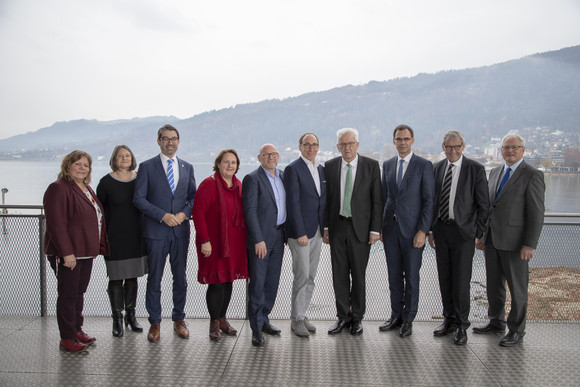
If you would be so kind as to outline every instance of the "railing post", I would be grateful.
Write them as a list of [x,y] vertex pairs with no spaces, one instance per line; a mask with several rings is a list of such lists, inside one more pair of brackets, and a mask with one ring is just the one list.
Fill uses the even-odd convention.
[[39,215],[39,252],[40,274],[40,308],[41,316],[47,316],[47,292],[46,269],[46,261],[44,253],[44,241],[45,219],[44,215]]

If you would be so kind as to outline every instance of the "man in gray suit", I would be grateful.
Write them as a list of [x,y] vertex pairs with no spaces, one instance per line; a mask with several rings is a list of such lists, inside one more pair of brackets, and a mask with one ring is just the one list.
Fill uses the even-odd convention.
[[489,206],[488,186],[484,167],[479,163],[466,157],[462,153],[465,147],[465,141],[462,133],[452,130],[444,135],[442,147],[447,157],[434,165],[435,187],[435,201],[431,231],[428,237],[429,243],[436,252],[436,259],[443,310],[444,322],[434,330],[434,336],[444,336],[455,328],[454,344],[465,345],[467,341],[466,330],[469,326],[470,298],[470,288],[475,240],[483,237]]
[[350,326],[350,333],[357,336],[363,332],[361,320],[364,316],[366,305],[366,271],[371,245],[379,241],[383,204],[381,192],[380,169],[377,161],[357,154],[359,145],[358,130],[344,127],[337,132],[337,148],[343,155],[325,162],[327,197],[324,221],[323,243],[330,243],[332,271],[338,321],[329,329],[328,334],[337,334]]
[[523,138],[516,134],[509,134],[503,137],[501,151],[506,165],[492,169],[489,179],[489,190],[491,206],[483,241],[477,241],[477,248],[484,250],[486,262],[488,307],[489,324],[481,327],[475,327],[473,331],[480,334],[501,332],[505,331],[505,302],[506,298],[505,281],[507,281],[511,296],[511,308],[507,321],[509,332],[498,344],[507,347],[514,346],[522,342],[525,330],[528,299],[529,261],[534,255],[542,228],[545,208],[544,203],[545,186],[543,173],[524,161],[525,143]]

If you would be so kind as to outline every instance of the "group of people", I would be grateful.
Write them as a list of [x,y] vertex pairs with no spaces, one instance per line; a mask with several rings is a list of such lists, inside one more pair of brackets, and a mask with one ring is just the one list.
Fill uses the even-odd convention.
[[[144,330],[135,317],[137,278],[147,274],[146,305],[150,326],[147,337],[150,342],[160,341],[161,307],[161,281],[168,256],[173,278],[173,326],[178,337],[189,338],[184,312],[187,289],[186,267],[190,236],[190,218],[195,225],[199,283],[207,285],[206,302],[210,318],[209,339],[214,340],[238,333],[226,318],[235,279],[249,279],[248,315],[254,346],[265,346],[264,333],[277,336],[281,331],[268,320],[277,296],[285,244],[292,254],[291,332],[304,338],[317,331],[307,315],[314,290],[322,243],[330,245],[333,285],[338,319],[327,332],[335,335],[346,329],[353,335],[362,334],[366,303],[366,272],[371,246],[380,240],[384,243],[389,283],[391,315],[379,331],[398,330],[400,337],[410,337],[419,302],[419,274],[426,241],[435,249],[443,309],[443,323],[433,331],[436,337],[455,331],[454,344],[466,345],[470,306],[470,284],[475,247],[485,252],[490,323],[472,330],[479,334],[509,331],[499,342],[503,347],[520,344],[525,333],[529,260],[534,256],[543,223],[545,186],[542,172],[524,162],[525,142],[518,134],[507,134],[502,141],[501,151],[505,164],[490,171],[489,183],[482,165],[464,156],[465,140],[459,131],[446,132],[441,145],[446,158],[433,166],[431,162],[413,153],[414,130],[406,124],[395,127],[392,138],[398,155],[384,162],[382,179],[378,161],[358,154],[359,136],[357,129],[347,128],[337,131],[337,148],[341,155],[325,162],[324,166],[318,163],[319,140],[315,133],[304,133],[299,139],[300,157],[282,170],[277,168],[280,155],[273,144],[263,144],[257,157],[261,165],[240,181],[236,176],[241,164],[235,149],[223,149],[214,161],[214,173],[196,186],[193,166],[175,155],[180,142],[178,129],[168,124],[158,130],[159,155],[141,163],[137,172],[135,156],[127,145],[117,145],[110,159],[111,173],[102,178],[95,193],[90,186],[93,161],[88,153],[74,150],[63,159],[58,179],[48,187],[44,197],[46,220],[45,251],[58,280],[57,318],[61,337],[60,348],[72,352],[85,351],[96,339],[83,332],[83,303],[95,256],[105,256],[113,324],[112,336],[122,337],[126,326],[139,333]],[[506,280],[511,294],[511,308],[507,321],[505,317]]]

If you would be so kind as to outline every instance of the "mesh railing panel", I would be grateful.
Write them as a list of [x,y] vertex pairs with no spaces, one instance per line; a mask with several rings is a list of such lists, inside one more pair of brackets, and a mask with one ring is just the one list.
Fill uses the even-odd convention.
[[[580,321],[580,279],[580,224],[554,225],[546,224],[543,229],[536,255],[531,262],[530,299],[528,312],[529,320],[546,321]],[[1,235],[0,258],[0,286],[3,295],[0,299],[0,315],[40,315],[39,228],[44,220],[43,216],[31,217],[4,217],[0,216],[5,228]],[[390,315],[387,268],[382,242],[372,246],[367,273],[367,312],[365,318],[369,320],[384,320]],[[416,321],[429,321],[441,318],[441,304],[434,250],[426,246],[423,256],[420,284],[420,298]],[[323,245],[315,288],[308,316],[314,320],[330,320],[335,318],[336,312],[333,293],[329,246]],[[105,316],[110,314],[110,306],[106,292],[108,282],[104,261],[101,256],[95,260],[90,284],[86,295],[84,313],[88,316]],[[186,309],[187,318],[209,318],[204,297],[207,287],[197,282],[197,256],[192,242],[188,254],[187,278],[189,282]],[[485,264],[482,252],[476,251],[474,256],[471,292],[472,298],[470,318],[473,322],[487,319],[487,306],[485,284]],[[289,319],[292,278],[290,250],[286,247],[279,290],[275,307],[270,316],[274,319]],[[228,317],[242,319],[246,317],[246,281],[235,281]],[[167,262],[162,283],[162,304],[164,317],[170,317],[172,306],[172,281],[170,267]],[[47,274],[47,313],[54,316],[56,308],[56,279],[47,262],[43,259]],[[146,276],[139,279],[139,292],[137,310],[138,316],[147,316],[144,303]],[[532,297],[532,290],[539,288],[542,298]]]

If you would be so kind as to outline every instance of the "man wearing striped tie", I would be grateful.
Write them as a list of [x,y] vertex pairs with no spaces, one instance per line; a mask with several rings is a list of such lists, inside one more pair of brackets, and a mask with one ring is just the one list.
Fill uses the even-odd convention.
[[453,331],[455,332],[454,343],[458,345],[465,345],[467,341],[466,329],[470,326],[469,316],[470,308],[470,285],[472,274],[472,265],[476,239],[481,240],[484,232],[489,205],[488,186],[484,167],[479,163],[466,157],[462,153],[465,148],[465,142],[463,134],[453,130],[446,133],[443,138],[442,148],[447,157],[434,165],[435,189],[435,197],[432,226],[428,238],[430,246],[436,251],[436,258],[443,309],[443,323],[433,331],[435,336],[444,336]]
[[150,329],[147,337],[150,342],[157,342],[160,338],[161,308],[161,282],[164,268],[168,254],[173,278],[173,305],[172,318],[177,335],[182,338],[189,338],[189,333],[184,320],[185,314],[184,310],[187,290],[186,264],[190,235],[189,219],[191,215],[196,188],[193,166],[175,156],[179,145],[179,132],[171,125],[164,125],[158,132],[157,142],[161,150],[161,154],[140,164],[136,182],[133,203],[145,216],[143,235],[146,242],[148,253],[148,275],[146,297],[146,308],[149,314]]

